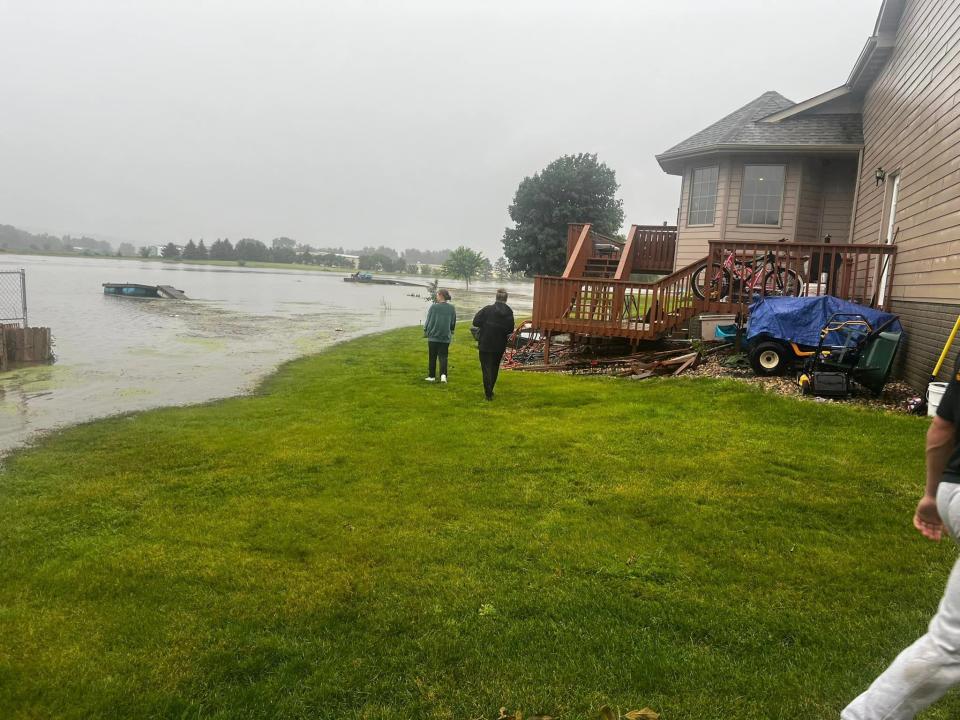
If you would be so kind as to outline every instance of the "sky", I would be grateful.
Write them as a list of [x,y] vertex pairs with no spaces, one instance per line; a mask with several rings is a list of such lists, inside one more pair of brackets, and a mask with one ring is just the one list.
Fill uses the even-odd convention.
[[798,102],[843,83],[873,27],[881,0],[336,0],[61,0],[0,0],[0,223],[55,234],[83,234],[140,245],[195,240],[290,237],[312,246],[445,248],[466,245],[498,258],[511,200],[520,181],[566,153],[591,152],[616,171],[627,225],[675,221],[680,179],[664,174],[653,157],[770,89]]

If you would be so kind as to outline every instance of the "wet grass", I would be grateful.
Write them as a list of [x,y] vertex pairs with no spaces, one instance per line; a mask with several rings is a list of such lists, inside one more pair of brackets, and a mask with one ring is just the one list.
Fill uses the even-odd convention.
[[[425,346],[413,328],[357,340],[285,366],[257,396],[100,421],[61,432],[12,458],[0,478],[0,714],[5,718],[496,718],[499,706],[567,718],[587,717],[602,705],[656,708],[665,718],[832,718],[918,633],[935,607],[955,549],[926,543],[908,525],[922,478],[924,420],[765,395],[743,385],[710,380],[644,381],[502,373],[496,402],[484,403],[474,349],[463,339],[452,346],[450,386],[424,384]],[[955,717],[960,708],[956,698],[925,718]]]

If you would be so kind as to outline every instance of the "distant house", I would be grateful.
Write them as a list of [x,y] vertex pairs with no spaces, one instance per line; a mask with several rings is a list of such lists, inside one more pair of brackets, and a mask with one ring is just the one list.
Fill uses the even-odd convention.
[[[671,274],[658,282],[583,289],[543,279],[540,321],[546,330],[614,335],[642,339],[673,331],[692,315],[705,310],[745,311],[727,297],[687,302],[686,287],[695,283],[694,267],[721,262],[736,252],[740,258],[771,252],[801,280],[796,292],[840,295],[859,302],[887,308],[901,315],[907,334],[898,372],[919,389],[924,385],[960,308],[960,101],[960,0],[884,0],[872,33],[843,85],[797,104],[775,91],[767,92],[656,157],[663,171],[683,178]],[[646,252],[642,241],[616,248],[604,269],[598,248],[610,247],[610,239],[575,238],[576,226],[568,243],[568,266],[563,279],[599,277],[630,281],[630,264]]]
[[355,269],[359,267],[360,256],[356,255],[352,255],[337,253],[335,253],[336,256],[350,262]]

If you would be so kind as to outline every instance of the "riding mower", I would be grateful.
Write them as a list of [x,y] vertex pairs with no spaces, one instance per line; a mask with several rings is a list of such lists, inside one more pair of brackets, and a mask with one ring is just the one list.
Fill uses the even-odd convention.
[[[852,391],[851,382],[856,382],[876,395],[880,395],[889,376],[903,331],[889,331],[898,320],[896,315],[874,329],[861,314],[836,313],[832,316],[821,330],[821,338],[814,354],[805,361],[803,369],[798,375],[797,381],[803,393],[821,397],[836,398],[848,397]],[[839,338],[842,344],[825,345],[825,341],[832,336],[835,344]]]
[[749,362],[755,373],[762,376],[783,374],[792,369],[799,368],[801,385],[805,392],[821,395],[842,396],[849,394],[851,379],[877,394],[881,391],[889,374],[902,331],[898,318],[894,315],[829,296],[760,299],[751,305],[747,334]]

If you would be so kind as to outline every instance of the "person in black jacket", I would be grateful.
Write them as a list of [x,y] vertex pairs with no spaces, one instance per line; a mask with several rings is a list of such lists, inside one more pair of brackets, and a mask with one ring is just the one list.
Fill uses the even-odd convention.
[[514,318],[512,309],[505,303],[508,297],[506,289],[497,289],[496,302],[481,309],[473,318],[473,325],[479,328],[478,338],[479,356],[486,400],[490,401],[495,396],[493,392],[502,358],[506,349],[507,339],[514,331]]

